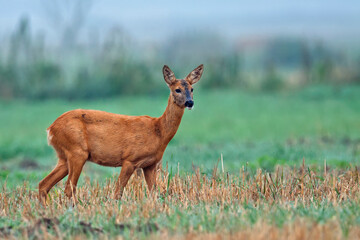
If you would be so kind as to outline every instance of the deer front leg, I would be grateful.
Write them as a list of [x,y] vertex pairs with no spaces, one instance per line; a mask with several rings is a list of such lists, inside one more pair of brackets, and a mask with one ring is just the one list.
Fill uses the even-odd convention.
[[120,200],[123,194],[124,189],[128,181],[133,173],[135,169],[133,165],[132,164],[128,162],[124,162],[122,168],[117,182],[116,183],[116,187],[114,195],[114,199],[119,200]]
[[156,172],[158,168],[156,163],[152,165],[143,169],[144,171],[145,180],[146,180],[149,190],[151,193],[156,187]]

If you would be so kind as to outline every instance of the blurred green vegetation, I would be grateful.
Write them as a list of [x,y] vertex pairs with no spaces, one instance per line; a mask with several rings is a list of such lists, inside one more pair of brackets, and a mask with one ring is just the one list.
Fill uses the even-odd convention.
[[280,91],[298,89],[311,84],[328,83],[338,85],[350,83],[358,83],[360,79],[360,52],[353,48],[351,52],[345,48],[331,46],[322,41],[309,40],[298,38],[276,38],[242,39],[237,42],[228,42],[216,34],[205,33],[175,35],[163,44],[139,44],[125,32],[118,28],[111,29],[102,41],[94,42],[90,39],[78,44],[49,44],[46,40],[46,34],[32,34],[30,21],[25,17],[20,20],[17,27],[9,36],[5,37],[0,48],[0,98],[7,99],[21,98],[32,99],[41,99],[56,98],[75,99],[107,97],[126,94],[154,94],[163,92],[165,86],[161,80],[161,69],[164,64],[169,65],[174,71],[178,78],[185,77],[190,71],[201,63],[205,65],[204,80],[200,87],[207,89],[233,88],[257,91]]
[[[224,161],[225,171],[236,172],[241,168],[255,169],[259,167],[270,170],[280,164],[300,165],[304,157],[307,164],[323,165],[325,160],[330,167],[345,168],[358,165],[360,154],[360,110],[360,86],[331,87],[318,85],[303,90],[283,93],[252,93],[234,90],[199,90],[195,87],[194,94],[195,110],[186,111],[178,132],[166,150],[163,159],[163,166],[184,172],[192,171],[193,167],[199,167],[201,171],[210,174],[222,153]],[[95,109],[130,115],[148,115],[156,117],[162,114],[166,106],[168,95],[154,96],[129,96],[88,101],[83,100],[71,101],[60,100],[40,101],[29,101],[21,100],[0,102],[0,164],[0,179],[8,179],[8,184],[14,184],[26,179],[33,179],[33,185],[47,174],[56,163],[56,157],[52,148],[47,146],[46,129],[57,117],[66,111],[78,108]],[[116,168],[108,168],[89,163],[81,176],[112,176],[120,171]]]

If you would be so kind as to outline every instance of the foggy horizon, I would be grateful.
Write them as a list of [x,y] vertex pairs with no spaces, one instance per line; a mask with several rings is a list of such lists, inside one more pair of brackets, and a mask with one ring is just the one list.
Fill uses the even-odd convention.
[[[142,43],[147,42],[161,43],[173,35],[181,33],[187,34],[206,33],[218,34],[226,40],[235,41],[248,38],[297,37],[308,39],[318,39],[331,43],[345,43],[356,44],[360,37],[358,26],[360,19],[360,2],[351,1],[344,4],[340,1],[322,1],[301,3],[297,2],[278,1],[274,4],[268,4],[265,0],[260,3],[227,1],[219,6],[216,1],[196,2],[187,1],[179,3],[169,3],[165,1],[149,2],[136,1],[128,2],[120,2],[112,0],[106,1],[88,1],[85,12],[84,23],[80,26],[79,39],[87,38],[89,34],[96,34],[102,38],[111,28],[116,27],[122,29],[135,40]],[[50,21],[56,16],[48,9],[54,7],[44,1],[36,0],[31,3],[25,0],[19,0],[7,3],[7,7],[0,10],[0,34],[6,35],[12,32],[19,23],[20,19],[25,16],[30,20],[32,34],[42,33],[46,35],[46,42],[58,42],[58,37],[55,29],[56,24]],[[64,19],[58,21],[66,21],[66,14]]]

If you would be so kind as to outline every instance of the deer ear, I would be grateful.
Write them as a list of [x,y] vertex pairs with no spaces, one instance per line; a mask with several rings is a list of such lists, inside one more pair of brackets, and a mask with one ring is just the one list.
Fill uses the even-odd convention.
[[190,83],[190,84],[194,84],[199,81],[202,75],[203,71],[203,64],[201,64],[201,65],[194,69],[186,78]]
[[163,70],[163,75],[166,83],[170,86],[176,79],[174,74],[170,68],[166,65],[164,65]]

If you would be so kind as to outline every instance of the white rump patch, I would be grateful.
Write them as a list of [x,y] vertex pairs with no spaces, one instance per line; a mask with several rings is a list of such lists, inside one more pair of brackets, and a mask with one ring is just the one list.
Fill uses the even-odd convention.
[[49,128],[47,131],[47,142],[49,146],[51,145],[51,141],[53,137],[51,134]]

